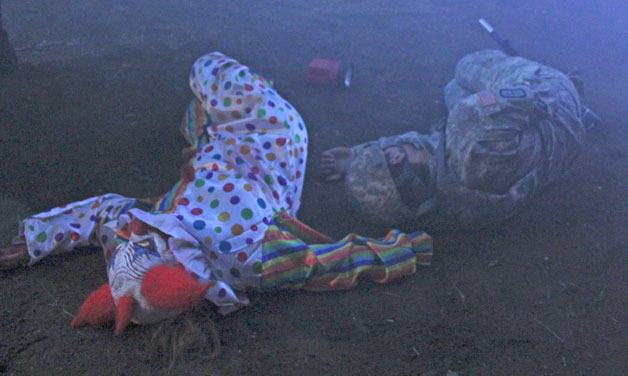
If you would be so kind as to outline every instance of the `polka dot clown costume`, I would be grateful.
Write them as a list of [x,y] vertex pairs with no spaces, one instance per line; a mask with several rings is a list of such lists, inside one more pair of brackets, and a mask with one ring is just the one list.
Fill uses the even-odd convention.
[[383,283],[414,272],[417,264],[428,264],[431,257],[431,239],[426,233],[405,234],[393,230],[383,239],[370,239],[352,234],[336,242],[296,220],[305,174],[308,138],[304,123],[298,112],[274,90],[270,81],[250,72],[247,67],[215,51],[200,58],[193,65],[189,82],[195,95],[186,112],[180,129],[195,153],[183,170],[181,180],[167,193],[151,203],[114,194],[108,194],[77,202],[29,217],[20,224],[20,239],[26,244],[32,264],[50,254],[90,245],[102,247],[107,262],[108,282],[89,296],[72,322],[72,326],[99,325],[115,321],[115,334],[121,334],[130,322],[145,324],[171,317],[191,308],[203,298],[209,299],[224,315],[248,303],[244,289],[301,288],[311,290],[333,290],[353,287],[361,276]]

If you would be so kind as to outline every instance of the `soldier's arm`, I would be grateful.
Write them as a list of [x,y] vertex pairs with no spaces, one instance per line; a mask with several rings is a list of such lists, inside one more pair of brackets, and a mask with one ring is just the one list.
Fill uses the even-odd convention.
[[469,229],[475,229],[484,227],[499,223],[513,216],[522,209],[539,189],[538,171],[535,169],[524,177],[511,187],[509,191],[503,194],[493,194],[477,190],[469,189],[463,186],[456,186],[446,187],[444,192],[446,199],[445,205],[448,216],[456,218],[463,227]]

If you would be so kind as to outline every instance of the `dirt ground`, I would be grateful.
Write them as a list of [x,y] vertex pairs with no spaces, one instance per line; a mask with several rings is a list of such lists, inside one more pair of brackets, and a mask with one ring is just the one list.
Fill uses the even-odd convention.
[[[386,230],[369,224],[346,205],[340,185],[324,186],[316,178],[318,153],[333,146],[350,145],[412,129],[426,130],[431,121],[446,115],[440,94],[459,58],[468,52],[494,46],[476,23],[479,16],[492,20],[523,54],[566,71],[579,67],[588,81],[588,102],[605,120],[591,134],[571,173],[517,217],[498,227],[473,233],[447,228],[428,228],[435,240],[434,264],[399,282],[384,286],[365,283],[352,291],[332,293],[281,292],[254,296],[251,307],[221,318],[207,305],[190,316],[204,331],[212,318],[222,338],[222,352],[217,359],[207,359],[211,346],[202,346],[187,354],[172,372],[176,374],[365,374],[444,375],[449,371],[465,375],[628,375],[628,230],[628,126],[626,106],[628,79],[628,48],[624,37],[628,14],[617,1],[575,6],[572,2],[536,0],[522,2],[430,0],[379,1],[147,1],[7,0],[3,5],[4,21],[23,63],[15,74],[0,82],[0,195],[36,212],[69,201],[107,192],[139,197],[163,192],[177,179],[183,142],[176,129],[191,94],[187,86],[187,71],[196,57],[211,50],[221,50],[274,80],[279,91],[298,108],[307,122],[312,146],[300,219],[336,237],[351,231],[380,237]],[[89,374],[138,375],[162,373],[151,346],[154,327],[134,327],[118,339],[107,329],[70,330],[69,320],[87,294],[106,280],[101,254],[94,250],[49,258],[32,268],[0,273],[0,375]],[[355,85],[347,91],[309,86],[303,79],[308,61],[315,56],[340,57],[355,63]],[[1,220],[17,222],[12,211]],[[407,224],[406,231],[421,224]]]

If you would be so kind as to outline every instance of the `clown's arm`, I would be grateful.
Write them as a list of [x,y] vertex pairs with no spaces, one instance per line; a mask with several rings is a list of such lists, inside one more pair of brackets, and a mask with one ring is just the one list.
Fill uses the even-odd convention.
[[138,204],[139,200],[125,197],[114,194],[105,194],[59,207],[26,218],[20,223],[18,236],[10,247],[0,250],[0,269],[10,269],[26,263],[31,265],[51,254],[69,252],[76,248],[90,246],[100,246],[112,240],[100,230],[117,220],[119,216]]

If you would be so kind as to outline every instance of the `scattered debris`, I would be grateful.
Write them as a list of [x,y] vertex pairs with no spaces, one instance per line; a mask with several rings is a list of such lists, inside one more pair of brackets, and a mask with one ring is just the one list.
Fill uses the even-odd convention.
[[420,353],[416,348],[415,346],[412,346],[412,349],[414,353],[415,353],[417,357],[420,357]]
[[452,284],[454,288],[457,292],[459,295],[461,302],[464,307],[466,307],[466,298],[465,296],[459,288],[458,288],[456,283],[452,283]]
[[600,292],[593,300],[597,303],[601,302],[605,299],[606,295],[606,287],[604,287]]
[[116,71],[108,78],[111,80],[115,79],[122,71],[132,67],[132,65],[130,64],[125,63],[121,65],[116,69]]
[[490,261],[488,265],[488,268],[492,268],[497,266],[499,265],[499,261],[495,259],[495,260]]
[[337,59],[331,59],[315,58],[310,63],[308,67],[307,78],[308,81],[315,84],[326,84],[336,82],[340,83],[344,88],[348,88],[351,84],[353,69],[352,65]]
[[562,287],[564,291],[569,292],[575,293],[580,291],[580,289],[576,284],[569,282],[565,282],[559,281],[558,284]]
[[562,343],[566,342],[565,341],[562,337],[558,336],[554,331],[539,320],[538,319],[534,319],[534,320],[537,324],[543,328],[551,334]]
[[12,350],[13,356],[17,355],[26,350],[32,346],[49,338],[47,335],[45,335],[41,334],[36,336],[32,339],[21,344],[17,347],[13,349]]

